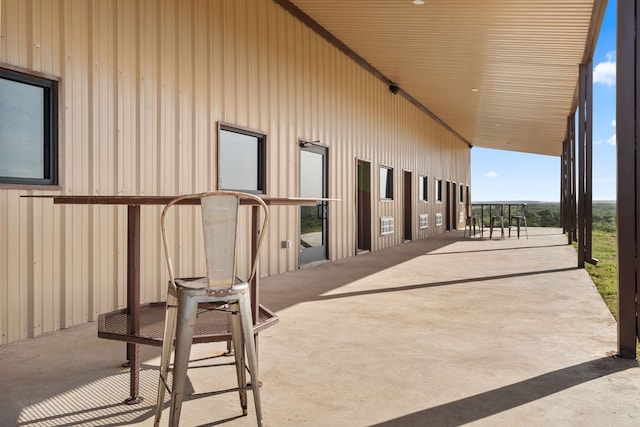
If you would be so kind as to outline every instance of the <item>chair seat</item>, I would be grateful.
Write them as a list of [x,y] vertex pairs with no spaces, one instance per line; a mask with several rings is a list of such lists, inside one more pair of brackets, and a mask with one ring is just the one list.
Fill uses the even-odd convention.
[[[190,289],[195,290],[207,290],[207,293],[214,294],[222,294],[229,295],[234,293],[229,291],[233,291],[233,288],[226,288],[216,289],[214,288],[208,289],[208,281],[207,277],[193,277],[191,278],[176,278],[174,281],[177,287]],[[235,276],[234,286],[241,284],[246,282]]]
[[[140,307],[140,331],[136,334],[129,334],[127,327],[128,312],[127,308],[101,314],[98,319],[98,337],[125,342],[133,342],[146,345],[157,346],[162,346],[166,311],[166,302],[154,302]],[[230,313],[217,310],[205,310],[199,312],[196,321],[193,343],[225,342],[231,340]],[[254,334],[263,331],[279,323],[278,316],[262,304],[258,307],[258,317],[254,326]],[[201,308],[210,308],[203,304]]]

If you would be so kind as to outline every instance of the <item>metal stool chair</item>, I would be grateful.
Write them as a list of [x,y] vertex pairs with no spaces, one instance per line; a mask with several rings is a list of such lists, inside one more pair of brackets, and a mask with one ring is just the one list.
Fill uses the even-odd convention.
[[526,217],[527,209],[527,204],[523,204],[519,206],[519,212],[516,212],[516,214],[510,216],[509,221],[509,237],[511,237],[511,226],[513,221],[516,220],[517,224],[517,236],[519,240],[520,234],[520,230],[521,224],[523,224],[525,231],[527,239],[528,239],[528,234]]
[[[255,274],[257,262],[256,255],[248,280],[240,280],[235,276],[238,226],[238,209],[241,199],[251,199],[250,203],[260,206],[264,212],[259,241],[255,250],[257,255],[263,240],[269,216],[268,209],[263,200],[252,194],[220,191],[182,196],[173,200],[165,206],[161,218],[161,228],[164,248],[170,277],[167,297],[164,338],[162,351],[155,424],[159,425],[164,403],[165,389],[171,393],[171,401],[169,425],[178,426],[184,394],[190,351],[194,333],[194,326],[199,304],[206,303],[208,310],[222,310],[230,313],[232,320],[232,337],[238,387],[243,415],[247,415],[247,385],[245,359],[246,353],[258,425],[262,425],[262,416],[258,374],[257,356],[255,349],[249,283]],[[201,204],[206,277],[180,279],[175,277],[165,224],[167,213],[171,207],[177,204],[197,204]],[[168,384],[169,361],[174,344],[175,335],[175,356],[172,385]]]
[[504,209],[504,205],[500,204],[495,205],[491,205],[490,232],[490,238],[491,240],[495,221],[499,222],[501,229],[501,239],[505,239],[504,232],[504,217],[503,213]]
[[476,225],[480,228],[482,234],[482,226],[479,221],[479,217],[473,213],[473,209],[471,204],[467,204],[466,209],[467,212],[464,232],[463,237],[466,237],[467,229],[468,227],[469,231],[469,239],[476,234]]

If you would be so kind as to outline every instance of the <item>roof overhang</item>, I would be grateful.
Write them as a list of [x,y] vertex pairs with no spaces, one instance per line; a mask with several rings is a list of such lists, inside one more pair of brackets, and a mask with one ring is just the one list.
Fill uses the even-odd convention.
[[579,66],[592,58],[607,2],[602,0],[426,0],[424,5],[415,5],[409,0],[275,0],[293,13],[388,84],[397,86],[399,95],[403,95],[473,146],[559,156],[566,133],[567,119],[576,109]]

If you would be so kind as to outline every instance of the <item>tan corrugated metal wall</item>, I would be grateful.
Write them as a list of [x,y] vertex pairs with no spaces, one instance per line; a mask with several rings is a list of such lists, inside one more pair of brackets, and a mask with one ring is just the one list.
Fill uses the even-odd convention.
[[[467,146],[350,59],[269,0],[103,0],[0,0],[0,61],[61,77],[61,194],[117,194],[166,195],[216,189],[216,124],[220,121],[267,133],[267,193],[272,196],[298,195],[298,137],[319,142],[329,149],[329,195],[342,201],[330,204],[329,254],[332,261],[355,254],[355,182],[357,157],[372,162],[372,250],[402,243],[402,170],[413,171],[413,236],[420,239],[445,230],[435,226],[435,214],[446,208],[433,202],[435,176],[467,185],[470,181],[470,154]],[[0,344],[97,319],[98,314],[126,305],[126,207],[53,205],[50,200],[19,199],[22,194],[52,194],[48,192],[2,188],[0,194]],[[273,218],[262,260],[262,275],[276,274],[297,268],[297,248],[280,249],[280,240],[298,241],[298,207],[272,207]],[[166,274],[159,243],[159,207],[142,207],[142,301],[163,299]],[[394,202],[378,201],[379,164],[394,166]],[[201,256],[192,220],[180,224],[181,250],[197,259]],[[417,202],[418,174],[429,175],[429,203]],[[396,220],[396,233],[384,237],[379,234],[379,216],[393,216]],[[429,229],[418,230],[418,213],[429,213]]]

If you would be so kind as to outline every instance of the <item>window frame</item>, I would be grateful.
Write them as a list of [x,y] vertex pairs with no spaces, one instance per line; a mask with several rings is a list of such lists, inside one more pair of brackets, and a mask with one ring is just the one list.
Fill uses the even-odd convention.
[[429,195],[428,186],[428,175],[420,174],[419,175],[419,183],[418,187],[419,197],[419,201],[423,203],[427,203],[428,201],[428,193]]
[[[379,169],[379,196],[381,201],[394,201],[394,168],[391,166],[383,164],[380,164]],[[386,170],[385,192],[383,196],[382,170]],[[390,189],[390,194],[388,193]]]
[[443,180],[444,179],[436,177],[435,180],[435,202],[438,203],[442,203],[443,201],[443,184],[442,186]]
[[43,166],[43,178],[28,178],[24,177],[0,176],[0,188],[15,188],[24,189],[39,188],[55,190],[60,188],[60,159],[59,136],[60,128],[59,121],[60,107],[59,103],[60,83],[60,77],[0,62],[0,79],[8,80],[22,84],[43,88],[43,142],[42,140],[44,157]]
[[[254,194],[267,194],[267,186],[266,169],[267,161],[266,157],[267,135],[262,132],[222,122],[218,122],[217,143],[217,188],[220,190],[239,191]],[[221,165],[221,139],[222,131],[235,133],[256,138],[258,142],[257,151],[258,162],[257,166],[257,176],[256,189],[227,188],[222,186]]]

